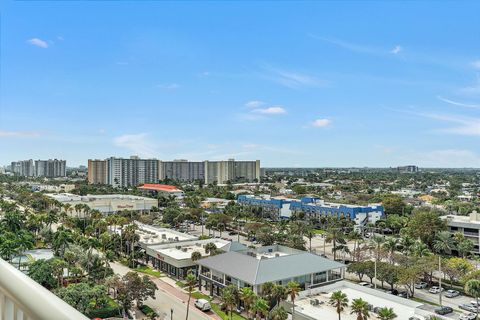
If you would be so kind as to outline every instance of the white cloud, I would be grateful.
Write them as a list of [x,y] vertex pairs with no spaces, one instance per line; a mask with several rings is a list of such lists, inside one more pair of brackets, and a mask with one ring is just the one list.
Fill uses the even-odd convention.
[[314,76],[299,72],[280,69],[276,68],[267,67],[263,69],[268,70],[268,74],[260,76],[278,83],[289,88],[296,89],[306,87],[323,87],[327,86],[327,82]]
[[331,120],[329,119],[323,118],[325,119],[316,119],[312,124],[313,127],[326,127],[330,125],[331,124]]
[[279,106],[272,106],[272,107],[257,109],[252,110],[253,113],[265,114],[269,115],[278,114],[282,114],[286,113],[286,111],[283,107]]
[[48,48],[49,46],[47,42],[38,38],[34,38],[27,40],[27,44],[28,43],[35,46],[42,48]]
[[181,85],[174,83],[170,83],[172,84],[161,84],[157,85],[157,87],[164,90],[168,90],[170,91],[175,90],[181,87],[179,86]]
[[480,136],[480,118],[468,117],[458,116],[454,115],[434,114],[424,114],[423,116],[429,117],[429,118],[442,121],[458,124],[458,125],[453,127],[447,128],[440,130],[443,132],[461,135],[476,136]]
[[265,103],[261,101],[253,100],[251,101],[247,101],[249,102],[245,103],[245,107],[250,108],[258,108],[264,105],[265,105]]
[[477,60],[473,62],[472,63],[473,68],[480,70],[480,60]]
[[473,104],[469,104],[456,101],[455,101],[438,96],[437,98],[442,101],[449,104],[453,105],[458,106],[469,108],[476,108],[474,109],[480,108],[480,105]]
[[34,138],[39,137],[42,135],[38,132],[18,131],[12,131],[4,130],[0,130],[0,138],[6,137],[19,138]]
[[113,142],[115,146],[127,149],[135,154],[135,155],[149,157],[154,157],[156,153],[155,145],[149,141],[148,134],[144,133],[140,133],[138,134],[125,134],[114,138]]
[[424,167],[479,167],[480,161],[480,156],[472,151],[463,149],[447,149],[443,150],[435,150],[428,152],[423,152],[413,156],[420,165]]
[[400,46],[398,45],[394,47],[390,52],[393,54],[399,54],[402,50],[403,52],[403,48]]

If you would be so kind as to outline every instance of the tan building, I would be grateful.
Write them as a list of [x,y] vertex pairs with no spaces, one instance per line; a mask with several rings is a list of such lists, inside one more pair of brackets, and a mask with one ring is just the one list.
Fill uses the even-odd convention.
[[107,168],[108,168],[106,160],[90,160],[89,158],[88,163],[88,180],[89,184],[107,184],[108,171]]

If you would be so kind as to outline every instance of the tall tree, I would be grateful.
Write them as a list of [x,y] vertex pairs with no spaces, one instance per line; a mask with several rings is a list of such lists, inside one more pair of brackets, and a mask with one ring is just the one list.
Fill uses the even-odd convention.
[[341,314],[348,305],[348,299],[346,294],[339,290],[332,293],[331,298],[330,296],[330,301],[334,308],[336,308],[336,311],[338,315],[338,319],[341,320]]

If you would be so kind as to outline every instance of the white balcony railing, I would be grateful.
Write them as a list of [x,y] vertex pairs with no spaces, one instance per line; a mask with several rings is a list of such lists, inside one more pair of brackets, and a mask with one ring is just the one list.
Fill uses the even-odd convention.
[[0,320],[88,320],[85,316],[42,286],[5,261],[0,258]]

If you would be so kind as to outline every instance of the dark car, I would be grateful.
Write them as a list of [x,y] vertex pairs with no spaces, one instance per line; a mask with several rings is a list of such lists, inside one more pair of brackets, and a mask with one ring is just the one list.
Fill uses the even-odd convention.
[[440,315],[445,315],[453,312],[453,309],[450,307],[446,306],[442,306],[442,307],[437,308],[433,311],[436,313]]

